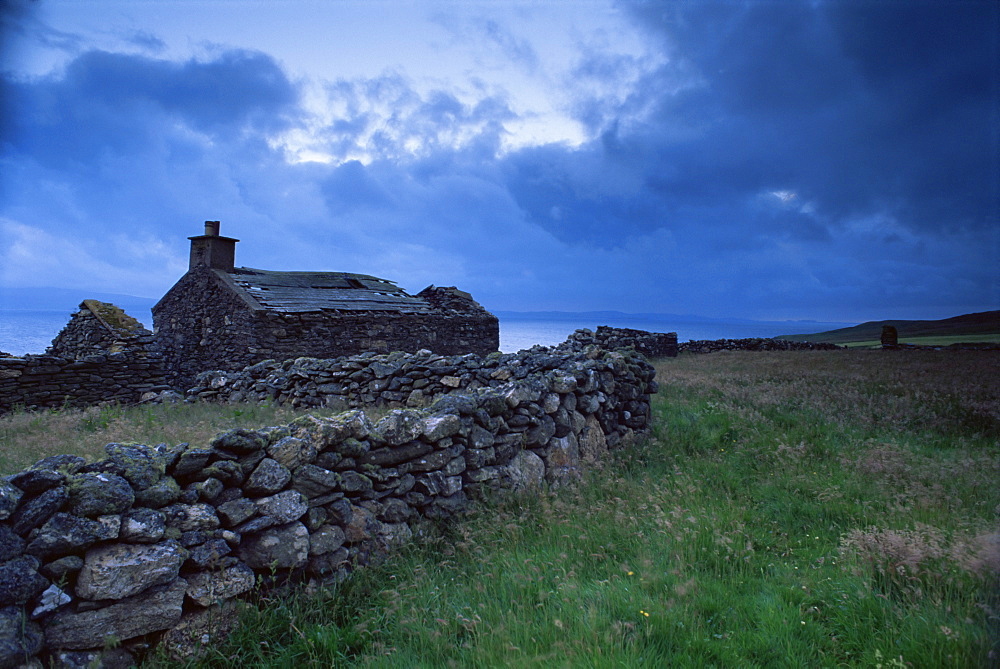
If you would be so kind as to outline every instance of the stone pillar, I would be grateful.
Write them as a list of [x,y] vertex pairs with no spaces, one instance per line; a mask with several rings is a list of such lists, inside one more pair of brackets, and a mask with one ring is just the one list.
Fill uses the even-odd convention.
[[893,349],[898,348],[898,335],[897,330],[894,326],[886,325],[882,327],[881,340],[881,345],[883,349]]

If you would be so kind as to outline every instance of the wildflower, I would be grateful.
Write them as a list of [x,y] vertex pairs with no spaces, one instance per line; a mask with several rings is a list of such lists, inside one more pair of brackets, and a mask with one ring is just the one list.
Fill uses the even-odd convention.
[[640,610],[640,614],[646,617],[649,617],[650,614],[647,612],[643,610]]

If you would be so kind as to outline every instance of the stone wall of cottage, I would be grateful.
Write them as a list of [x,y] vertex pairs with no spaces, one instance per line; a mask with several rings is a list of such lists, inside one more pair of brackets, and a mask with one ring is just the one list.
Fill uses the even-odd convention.
[[208,369],[236,370],[263,360],[302,357],[331,358],[368,352],[414,351],[428,349],[444,355],[463,353],[489,354],[499,348],[498,320],[474,301],[461,299],[452,289],[431,287],[418,294],[437,308],[434,313],[422,314],[364,311],[283,313],[253,309],[234,294],[212,270],[196,268],[184,276],[153,309],[155,331],[169,374],[169,381],[177,388],[188,389],[198,373]]
[[180,390],[188,387],[198,372],[230,365],[236,368],[258,360],[258,342],[255,312],[231,290],[215,272],[205,267],[196,267],[184,275],[153,308],[154,331],[158,347],[163,357],[168,383]]
[[297,577],[323,580],[341,578],[353,567],[406,541],[429,520],[451,517],[488,489],[516,490],[566,482],[649,421],[649,394],[656,392],[653,369],[640,354],[589,347],[555,356],[548,348],[519,354],[504,366],[484,364],[490,382],[472,389],[472,378],[484,380],[455,360],[422,353],[404,358],[373,357],[364,370],[378,380],[385,366],[436,365],[438,378],[469,379],[463,391],[443,396],[424,409],[396,409],[373,424],[363,411],[353,410],[328,418],[304,416],[287,425],[225,432],[207,444],[158,445],[107,444],[107,459],[91,464],[76,456],[53,456],[0,481],[0,668],[35,661],[65,665],[129,663],[157,641],[181,658],[198,644],[216,642],[233,599],[251,591],[261,581]]

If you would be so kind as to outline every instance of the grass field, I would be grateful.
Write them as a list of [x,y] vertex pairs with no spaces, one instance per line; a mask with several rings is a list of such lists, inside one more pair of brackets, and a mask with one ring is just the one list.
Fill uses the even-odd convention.
[[[210,647],[201,666],[556,667],[975,667],[996,665],[1000,624],[1000,486],[1000,353],[913,351],[902,355],[863,351],[724,353],[659,360],[653,430],[572,487],[484,505],[470,516],[395,554],[379,566],[360,569],[339,586],[289,597],[261,595],[243,610],[243,624],[226,642]],[[152,666],[178,666],[161,655],[150,660]],[[104,434],[82,431],[76,437],[85,442]]]
[[996,663],[999,551],[997,521],[1000,510],[1000,411],[996,353],[916,352],[906,357],[862,352],[726,353],[661,361],[654,431],[575,487],[488,506],[427,543],[412,545],[379,567],[360,570],[336,589],[290,599],[264,601],[246,611],[243,628],[202,663],[207,666],[351,665],[389,667],[755,667],[853,666],[974,667]]
[[[897,341],[901,344],[912,344],[926,346],[948,346],[952,344],[973,343],[983,343],[1000,344],[1000,334],[979,334],[974,336],[967,335],[899,337]],[[881,347],[881,339],[873,339],[869,340],[854,341],[842,344],[851,348],[870,348]]]
[[[104,447],[107,443],[177,444],[185,442],[205,446],[220,432],[240,427],[249,428],[285,424],[306,413],[317,415],[334,415],[334,411],[323,409],[294,409],[265,404],[196,404],[153,404],[129,407],[114,405],[32,412],[18,411],[0,417],[0,475],[13,473],[26,468],[43,457],[59,454],[79,455],[93,461],[107,457]],[[377,408],[365,411],[373,421],[387,413],[387,409]]]
[[104,444],[114,442],[136,442],[149,444],[186,442],[206,445],[217,432],[238,427],[255,427],[287,423],[300,413],[267,405],[152,404],[138,407],[109,406],[29,412],[20,411],[0,416],[0,475],[17,472],[46,456],[60,454],[80,455],[92,461],[105,458]]

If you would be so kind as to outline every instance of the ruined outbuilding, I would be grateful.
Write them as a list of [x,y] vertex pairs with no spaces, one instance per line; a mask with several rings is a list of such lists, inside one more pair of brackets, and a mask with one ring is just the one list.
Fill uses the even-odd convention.
[[152,342],[152,333],[145,329],[141,323],[113,304],[88,299],[83,301],[68,323],[53,340],[47,354],[69,359],[81,359],[88,356],[131,350],[144,350]]
[[416,351],[424,348],[443,355],[471,353],[486,354],[499,349],[499,320],[480,305],[469,294],[457,289],[431,286],[411,296],[393,282],[368,275],[339,272],[270,271],[235,266],[235,239],[219,235],[219,221],[206,221],[204,235],[191,237],[189,270],[152,309],[155,334],[171,384],[186,388],[198,372],[210,369],[236,370],[263,360],[303,357],[330,358],[367,352]]

